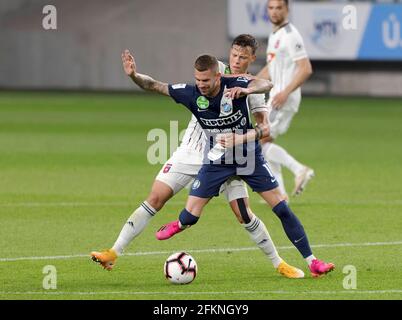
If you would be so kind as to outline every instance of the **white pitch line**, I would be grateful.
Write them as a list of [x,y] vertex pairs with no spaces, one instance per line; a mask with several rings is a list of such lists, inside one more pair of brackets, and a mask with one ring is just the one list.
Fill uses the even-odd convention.
[[[7,258],[0,258],[0,262],[28,261],[41,260],[60,260],[65,259],[84,258],[89,258],[89,254],[76,254],[74,255],[44,256],[23,257]],[[402,245],[402,241],[395,241],[391,242],[380,242],[352,243],[324,244],[311,245],[312,248],[324,248],[347,247],[360,247],[379,246]],[[216,249],[212,248],[202,249],[195,249],[175,250],[178,251],[184,251],[194,253],[209,253],[230,252],[253,251],[260,249],[256,247],[243,247],[241,248],[220,248]],[[162,255],[171,254],[172,250],[168,251],[151,251],[147,252],[125,253],[124,256],[134,256],[157,255]],[[280,250],[294,249],[294,246],[278,246],[277,248]]]
[[19,203],[0,203],[0,207],[8,207],[12,208],[17,207],[28,207],[26,208],[35,207],[87,207],[116,206],[130,206],[131,204],[127,202],[23,202]]
[[194,295],[213,295],[248,294],[272,294],[291,295],[304,294],[313,295],[317,294],[321,295],[348,294],[402,294],[402,289],[390,289],[388,290],[339,290],[317,291],[296,291],[270,290],[254,291],[250,290],[238,291],[211,291],[189,292],[184,291],[182,292],[178,291],[156,292],[133,292],[123,291],[101,292],[72,292],[54,291],[56,292],[48,291],[41,291],[37,292],[33,291],[21,292],[0,292],[0,296],[3,295],[187,295],[185,296]]

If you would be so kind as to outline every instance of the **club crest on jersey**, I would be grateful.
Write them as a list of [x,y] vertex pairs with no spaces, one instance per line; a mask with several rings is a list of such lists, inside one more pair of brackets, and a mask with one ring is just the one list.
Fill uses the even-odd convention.
[[208,99],[203,96],[199,96],[196,101],[197,105],[200,109],[207,109],[209,107],[209,103]]
[[[232,99],[229,98],[224,95],[223,94],[220,104],[220,117],[229,115],[233,112],[233,108]],[[226,91],[226,87],[225,85],[224,91]]]
[[280,39],[279,41],[278,39],[274,46],[275,49],[279,48],[280,43]]

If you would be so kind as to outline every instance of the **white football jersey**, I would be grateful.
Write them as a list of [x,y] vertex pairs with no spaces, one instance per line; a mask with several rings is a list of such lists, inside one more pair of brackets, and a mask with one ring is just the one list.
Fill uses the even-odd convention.
[[[268,36],[267,57],[268,69],[271,81],[273,82],[274,86],[270,93],[270,97],[271,97],[280,92],[292,81],[296,68],[296,61],[308,57],[307,53],[305,49],[302,37],[296,28],[291,23],[290,22]],[[301,91],[300,87],[290,94],[287,102],[284,107],[284,109],[289,108],[296,112],[298,111],[301,95]]]
[[[186,130],[181,143],[172,156],[172,159],[182,164],[197,165],[202,165],[204,157],[204,150],[206,143],[206,137],[195,116],[193,114]],[[265,94],[252,94],[247,97],[249,108],[252,113],[261,112],[268,112],[268,109],[265,103]],[[230,73],[230,68],[219,60],[219,73],[226,74]]]

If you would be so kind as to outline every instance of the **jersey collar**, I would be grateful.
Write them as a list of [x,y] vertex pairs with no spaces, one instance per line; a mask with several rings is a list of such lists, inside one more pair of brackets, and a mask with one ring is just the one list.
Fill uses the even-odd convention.
[[288,21],[282,25],[275,31],[272,33],[274,34],[280,30],[284,27],[287,27],[285,26],[289,25],[290,22]]

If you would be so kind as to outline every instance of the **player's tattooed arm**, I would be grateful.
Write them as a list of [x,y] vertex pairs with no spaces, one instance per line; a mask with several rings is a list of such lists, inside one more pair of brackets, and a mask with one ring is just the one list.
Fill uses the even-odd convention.
[[272,89],[273,85],[271,81],[263,79],[256,78],[250,82],[247,88],[239,87],[235,87],[227,89],[226,88],[225,96],[226,96],[231,99],[237,99],[250,94],[263,93],[267,93]]
[[168,84],[155,80],[149,76],[137,73],[134,75],[129,77],[137,84],[137,85],[143,89],[148,91],[152,91],[158,93],[169,96],[168,85]]
[[273,86],[272,82],[266,79],[256,78],[250,82],[247,88],[248,90],[248,94],[263,93],[268,93],[273,87]]
[[258,140],[263,139],[269,137],[270,133],[270,127],[268,117],[268,112],[266,111],[260,111],[253,113],[253,114],[256,124],[255,130],[256,132],[255,136],[255,140]]
[[123,66],[125,73],[140,87],[145,90],[154,92],[169,96],[168,84],[158,81],[147,75],[141,74],[136,71],[136,65],[134,57],[130,53],[127,49],[122,53],[122,58]]

